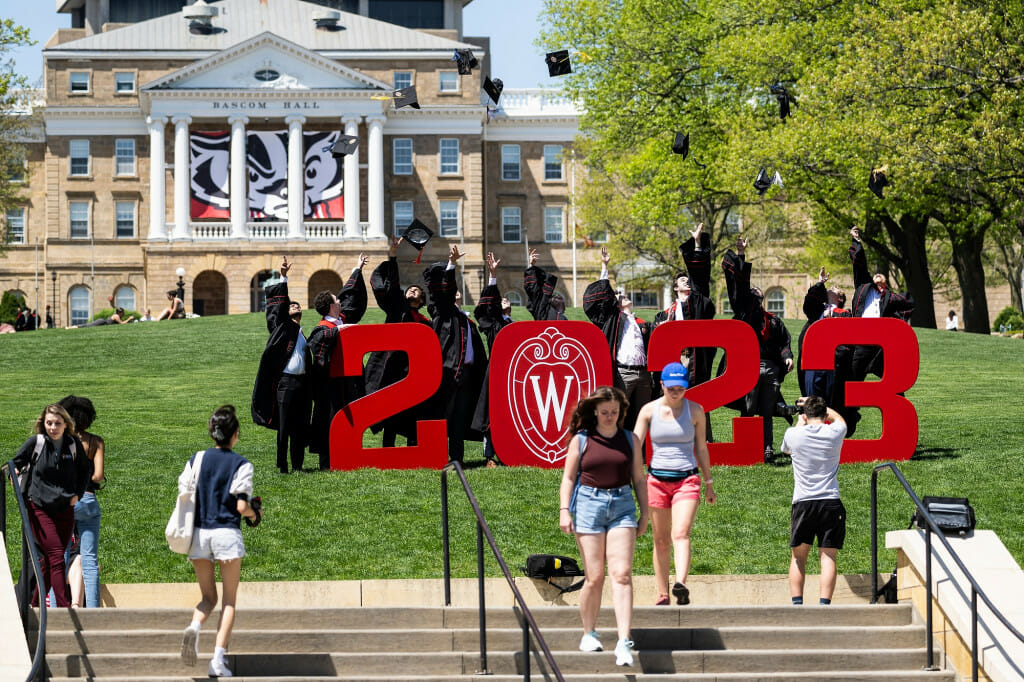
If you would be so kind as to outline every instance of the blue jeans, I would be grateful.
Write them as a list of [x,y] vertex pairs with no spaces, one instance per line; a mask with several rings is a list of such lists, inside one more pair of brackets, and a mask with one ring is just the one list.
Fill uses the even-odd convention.
[[85,587],[85,607],[90,608],[100,607],[100,588],[98,562],[98,540],[100,528],[101,511],[94,493],[86,492],[76,505],[74,509],[74,516],[80,538],[80,544],[81,562]]

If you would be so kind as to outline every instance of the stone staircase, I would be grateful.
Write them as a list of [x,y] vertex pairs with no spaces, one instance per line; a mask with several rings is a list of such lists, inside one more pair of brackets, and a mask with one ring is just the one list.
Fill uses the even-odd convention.
[[[566,680],[688,680],[883,680],[890,682],[957,679],[952,671],[925,672],[924,625],[915,624],[911,604],[892,605],[636,607],[633,634],[637,649],[635,668],[621,668],[614,665],[614,615],[604,608],[598,623],[607,651],[583,654],[577,648],[581,632],[578,609],[570,606],[542,606],[531,609]],[[480,668],[478,615],[475,607],[244,608],[238,610],[227,663],[237,678],[276,682],[312,680],[449,682],[479,679]],[[182,630],[190,619],[190,608],[106,608],[87,610],[52,609],[48,612],[47,665],[53,682],[133,680],[159,682],[205,679],[219,612],[213,613],[200,638],[200,660],[196,667],[185,666],[179,655]],[[496,682],[522,680],[522,632],[511,608],[488,608],[487,679]],[[533,680],[553,680],[542,655],[532,650],[531,667]]]

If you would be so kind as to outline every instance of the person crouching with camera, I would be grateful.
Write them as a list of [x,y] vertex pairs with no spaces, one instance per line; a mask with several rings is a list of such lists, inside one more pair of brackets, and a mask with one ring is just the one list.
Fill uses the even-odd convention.
[[789,580],[793,605],[803,604],[803,592],[808,554],[817,538],[821,568],[819,595],[819,604],[830,605],[837,578],[836,558],[838,550],[842,549],[846,531],[846,511],[841,501],[837,478],[843,441],[846,434],[846,423],[838,412],[828,407],[824,399],[818,396],[800,397],[797,403],[799,417],[796,425],[787,429],[780,449],[791,456],[794,479],[794,490],[791,514],[791,558]]

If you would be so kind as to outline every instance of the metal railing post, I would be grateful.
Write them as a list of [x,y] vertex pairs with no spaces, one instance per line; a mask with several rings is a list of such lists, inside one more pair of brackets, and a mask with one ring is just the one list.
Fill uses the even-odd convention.
[[933,669],[933,616],[932,593],[932,534],[930,528],[925,531],[926,541],[926,629],[927,669]]
[[486,636],[486,611],[485,594],[483,529],[479,520],[476,525],[477,529],[477,535],[476,539],[477,549],[479,625],[480,647],[480,674],[488,674]]
[[972,622],[971,644],[972,654],[972,682],[978,682],[978,618],[977,595],[977,591],[972,585],[971,600]]
[[879,593],[878,578],[878,560],[877,556],[878,552],[877,541],[877,470],[873,469],[871,476],[870,499],[870,519],[871,541],[871,574],[872,594],[871,603],[874,604],[878,602]]
[[447,477],[448,469],[443,469],[441,473],[441,491],[442,503],[441,507],[442,517],[442,542],[443,564],[444,600],[445,606],[451,606],[451,587],[450,548],[448,500],[448,494]]
[[531,676],[531,665],[529,649],[529,625],[525,618],[521,618],[522,625],[523,645],[523,666],[524,682],[530,682]]

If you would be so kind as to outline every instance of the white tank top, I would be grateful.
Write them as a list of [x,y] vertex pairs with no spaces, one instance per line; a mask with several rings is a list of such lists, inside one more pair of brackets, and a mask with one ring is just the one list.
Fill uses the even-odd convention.
[[683,404],[684,408],[677,419],[662,419],[661,414],[661,405],[657,406],[652,416],[649,435],[652,443],[652,456],[649,469],[668,471],[685,471],[698,468],[694,450],[695,429],[690,411],[690,402],[684,398]]

